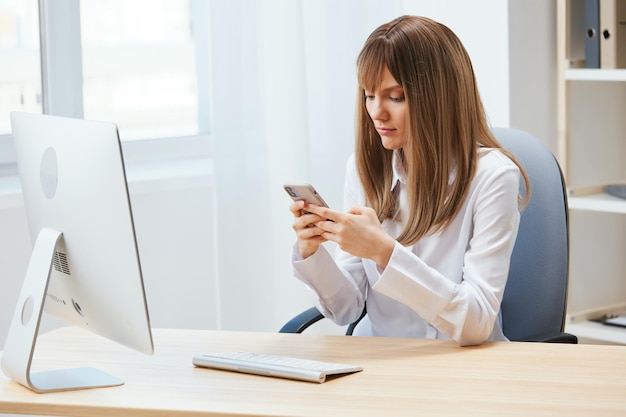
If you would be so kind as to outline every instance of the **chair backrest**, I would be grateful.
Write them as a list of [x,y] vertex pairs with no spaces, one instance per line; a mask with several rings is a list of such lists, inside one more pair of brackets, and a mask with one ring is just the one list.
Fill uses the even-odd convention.
[[[531,188],[531,198],[529,204],[522,213],[518,235],[513,251],[508,279],[501,308],[504,334],[511,340],[539,340],[544,335],[554,335],[563,331],[566,311],[569,262],[569,233],[567,195],[562,173],[557,161],[547,147],[535,137],[526,132],[509,128],[494,128],[493,132],[503,147],[512,153],[525,169],[530,180]],[[519,189],[524,192],[523,182]]]

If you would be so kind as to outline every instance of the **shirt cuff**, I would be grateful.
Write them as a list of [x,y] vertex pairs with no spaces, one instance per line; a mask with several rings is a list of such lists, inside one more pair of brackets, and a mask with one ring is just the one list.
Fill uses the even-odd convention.
[[397,242],[387,267],[380,276],[379,280],[373,285],[372,289],[401,303],[412,309],[426,321],[431,322],[447,307],[456,294],[456,286],[437,271],[429,266],[408,249]]
[[295,277],[312,289],[321,299],[331,299],[339,293],[346,284],[346,281],[337,279],[338,274],[342,275],[338,269],[331,254],[330,254],[322,244],[316,252],[304,260],[300,254],[299,249],[296,242],[292,250],[292,263]]

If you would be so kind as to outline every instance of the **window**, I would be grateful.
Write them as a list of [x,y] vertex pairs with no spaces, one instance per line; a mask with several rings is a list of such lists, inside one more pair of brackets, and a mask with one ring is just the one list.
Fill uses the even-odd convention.
[[192,25],[190,0],[110,0],[105,1],[82,1],[80,10],[83,72],[83,94],[84,118],[116,121],[125,140],[179,136],[188,136],[200,133],[196,57],[201,49],[196,48],[195,35],[203,33]]
[[0,164],[14,162],[15,158],[11,148],[9,113],[15,110],[46,113],[97,120],[113,121],[118,125],[126,154],[140,154],[142,159],[155,154],[170,155],[173,148],[177,155],[207,153],[210,122],[209,99],[209,77],[208,0],[116,0],[100,1],[0,0],[0,59],[13,65],[0,65],[0,136]]
[[[9,113],[14,110],[34,112],[41,112],[41,84],[38,15],[37,0],[0,0],[0,62],[4,63],[0,67],[0,137],[5,136],[4,142],[8,142],[7,136],[11,131]],[[0,144],[0,164],[5,163],[15,157],[5,144]]]

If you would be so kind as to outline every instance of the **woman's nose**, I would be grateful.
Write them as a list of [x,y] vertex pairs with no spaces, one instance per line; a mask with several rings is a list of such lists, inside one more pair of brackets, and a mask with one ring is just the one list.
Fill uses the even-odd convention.
[[368,108],[370,116],[373,120],[386,120],[388,117],[388,113],[385,108],[381,101],[377,99],[373,99],[369,104]]

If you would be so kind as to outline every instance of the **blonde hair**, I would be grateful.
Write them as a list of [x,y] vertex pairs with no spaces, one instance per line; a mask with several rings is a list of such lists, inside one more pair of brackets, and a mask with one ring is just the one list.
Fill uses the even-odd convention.
[[[365,107],[364,91],[376,91],[385,66],[404,90],[407,107],[406,141],[400,153],[405,165],[410,216],[397,240],[404,245],[413,244],[427,234],[445,228],[458,212],[465,199],[475,173],[479,146],[499,149],[520,167],[526,186],[525,204],[530,196],[529,181],[522,167],[510,153],[503,149],[490,130],[478,90],[470,58],[459,39],[448,27],[425,17],[402,16],[378,28],[370,35],[357,59],[358,81],[359,85],[356,112],[356,160],[358,173],[364,188],[366,203],[376,211],[380,221],[395,218],[398,208],[397,198],[392,191],[392,150],[385,149]],[[450,182],[452,171],[456,175]]]

